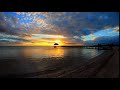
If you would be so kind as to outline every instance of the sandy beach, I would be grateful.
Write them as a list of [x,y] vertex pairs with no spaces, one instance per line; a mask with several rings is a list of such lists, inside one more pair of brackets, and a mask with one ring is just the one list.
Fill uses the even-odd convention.
[[119,53],[118,48],[115,48],[113,52],[114,52],[114,54],[110,59],[104,66],[104,67],[101,68],[101,69],[96,75],[97,78],[119,78]]
[[[60,69],[62,68],[56,65],[58,64],[53,64],[53,67],[57,67],[55,68],[50,68],[45,70],[45,69],[43,71],[39,71],[40,69],[39,65],[42,65],[41,62],[35,62],[33,63],[32,61],[24,60],[17,61],[15,60],[7,61],[9,60],[3,61],[1,59],[0,64],[0,68],[1,74],[0,72],[0,77],[7,78],[118,78],[119,76],[119,53],[118,48],[114,48],[113,50],[107,50],[103,53],[91,59],[90,60],[88,63],[82,63],[80,67],[73,67],[64,69]],[[74,59],[72,58],[51,58],[51,59],[56,61],[53,63],[59,63],[61,64],[66,62],[62,62],[61,61],[61,60],[65,60],[64,61],[68,59],[71,61]],[[43,59],[42,63],[46,63]],[[70,62],[68,61],[67,61],[68,64]],[[46,67],[43,66],[43,68],[46,68]]]

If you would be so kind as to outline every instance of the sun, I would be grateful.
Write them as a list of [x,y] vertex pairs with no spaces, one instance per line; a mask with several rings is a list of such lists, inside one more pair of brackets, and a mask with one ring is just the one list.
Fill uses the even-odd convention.
[[60,44],[61,41],[59,40],[55,40],[55,44],[56,43]]

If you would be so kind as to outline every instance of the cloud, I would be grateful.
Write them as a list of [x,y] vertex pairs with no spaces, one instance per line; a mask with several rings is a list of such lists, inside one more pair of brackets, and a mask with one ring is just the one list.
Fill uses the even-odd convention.
[[[29,38],[29,41],[32,37],[32,34],[40,34],[59,35],[63,35],[63,36],[68,38],[67,40],[71,43],[82,43],[86,40],[83,41],[81,37],[84,36],[91,35],[101,30],[107,30],[113,27],[119,26],[119,13],[113,12],[15,12],[13,16],[13,14],[6,14],[2,12],[0,12],[0,33],[3,33],[7,35],[11,35],[17,36],[21,38],[22,40],[16,38],[15,40],[20,41],[25,41],[23,40]],[[100,39],[97,38],[99,37],[94,37],[88,42],[96,41],[94,42],[98,42],[98,40],[103,41]],[[4,40],[0,38],[2,43],[3,41],[5,42],[10,41],[10,39],[6,41],[6,39],[4,36]],[[117,29],[112,32],[118,32],[118,29]],[[102,37],[106,39],[108,37]],[[9,38],[14,39],[10,36]]]
[[[55,34],[57,28],[57,32],[62,33],[64,35],[70,36],[79,35],[87,35],[89,34],[97,31],[104,28],[106,26],[110,27],[111,26],[118,25],[118,18],[117,14],[110,12],[77,12],[44,12],[26,12],[28,13],[21,12],[17,12],[18,15],[20,15],[24,16],[25,20],[24,22],[23,25],[21,22],[22,27],[20,26],[13,28],[15,27],[11,27],[10,23],[14,26],[17,26],[17,23],[11,23],[12,22],[18,22],[17,19],[13,18],[11,20],[11,22],[8,22],[10,17],[12,17],[13,16],[6,15],[2,15],[2,17],[6,17],[7,19],[7,21],[6,22],[3,18],[3,22],[4,22],[7,24],[3,26],[7,26],[8,28],[1,29],[1,31],[5,31],[5,33],[7,29],[11,34],[18,34],[17,30],[15,29],[21,30],[21,32],[23,32],[27,31],[26,28],[27,26],[29,30],[29,32],[33,32],[33,30],[37,33],[42,33],[46,34],[51,32],[51,34]],[[28,21],[29,21],[31,17],[32,18],[32,21],[28,23]],[[50,30],[47,32],[42,30]],[[8,29],[12,28],[10,29],[12,30],[8,30]],[[102,16],[102,19],[98,19],[101,18]],[[18,20],[22,20],[22,17],[21,19]],[[29,17],[30,15],[30,18]],[[44,17],[46,18],[43,18]]]
[[86,41],[83,43],[86,45],[91,45],[104,44],[113,44],[111,43],[115,44],[119,44],[119,36],[111,36],[113,37],[105,36],[100,36],[102,37],[97,37],[93,42],[92,40]]
[[113,27],[116,29],[112,31],[115,32],[119,33],[119,26]]
[[22,38],[18,36],[11,35],[0,33],[0,44],[11,44],[12,42],[12,44],[16,43],[25,42],[30,42],[30,40],[27,40]]
[[42,34],[32,34],[32,38],[34,39],[35,38],[39,39],[37,38],[67,38],[61,35],[54,35]]
[[119,29],[117,29],[112,32],[119,32]]
[[17,18],[12,17],[8,15],[6,15],[1,12],[0,15],[0,32],[11,34],[15,35],[18,34],[17,29]]
[[[49,21],[51,24],[55,26],[60,28],[62,32],[63,31],[66,30],[67,34],[68,35],[72,36],[77,35],[88,35],[88,34],[96,32],[103,29],[105,26],[112,27],[119,24],[119,16],[114,13],[110,12],[81,12],[83,13],[77,12],[55,12],[53,13],[49,13],[50,20]],[[101,19],[98,18],[101,17],[101,14],[103,18]]]

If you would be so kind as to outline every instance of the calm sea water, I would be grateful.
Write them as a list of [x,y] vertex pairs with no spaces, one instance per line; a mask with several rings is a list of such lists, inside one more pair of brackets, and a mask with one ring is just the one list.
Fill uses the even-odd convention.
[[50,47],[0,47],[0,59],[8,59],[6,60],[11,59],[17,59],[15,60],[24,59],[35,60],[39,60],[43,58],[61,58],[70,57],[75,58],[77,57],[82,58],[89,59],[98,55],[102,53],[104,51],[99,51],[96,49],[88,49],[76,47],[56,47],[58,48]]
[[[83,63],[88,62],[91,58],[95,57],[100,54],[104,52],[103,51],[99,51],[96,49],[87,49],[75,47],[56,47],[58,48],[50,47],[0,47],[0,64],[2,69],[3,67],[5,72],[6,71],[10,73],[12,73],[12,69],[15,72],[21,72],[19,73],[34,71],[34,72],[38,70],[41,71],[45,71],[43,70],[58,68],[58,70],[60,69],[64,69],[69,67],[70,68],[80,66],[82,62]],[[9,64],[7,63],[4,62],[9,62]],[[2,70],[0,69],[0,71],[4,71]],[[1,64],[2,62],[2,66]]]

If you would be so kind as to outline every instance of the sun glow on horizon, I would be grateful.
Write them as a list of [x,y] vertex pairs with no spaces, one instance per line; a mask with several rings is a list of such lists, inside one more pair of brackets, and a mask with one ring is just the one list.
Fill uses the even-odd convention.
[[34,42],[25,42],[18,44],[10,44],[7,46],[54,46],[55,42],[56,43],[60,44],[57,46],[61,46],[64,45],[62,41],[63,40],[57,40],[59,39],[55,40],[47,40],[46,42],[46,40],[43,42],[38,41]]
[[57,40],[59,39],[55,40],[54,42],[60,44],[57,46],[63,46],[64,44],[62,40]]
[[55,43],[58,43],[60,45],[61,40],[60,42],[60,40],[55,40]]
[[76,46],[88,45],[92,45],[100,43],[102,44],[106,44],[110,43],[119,44],[119,13],[117,12],[0,12],[0,46],[54,46],[55,42],[57,46]]

